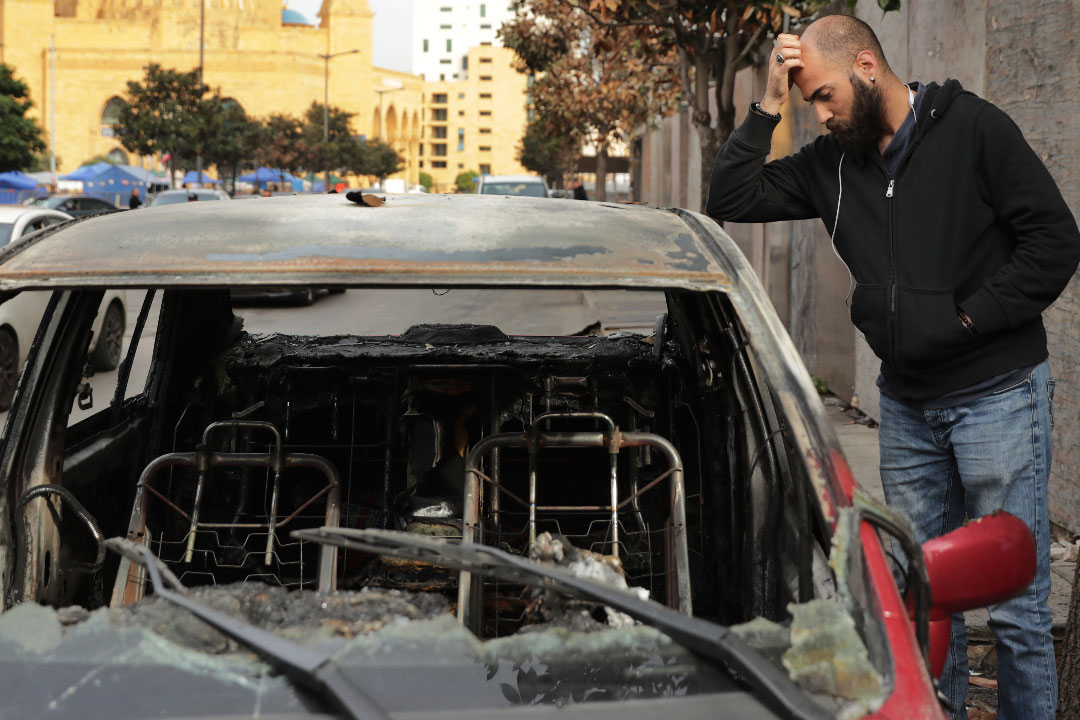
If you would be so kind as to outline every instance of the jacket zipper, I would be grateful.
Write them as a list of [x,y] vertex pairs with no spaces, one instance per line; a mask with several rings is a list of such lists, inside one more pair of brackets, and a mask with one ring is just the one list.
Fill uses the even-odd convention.
[[894,230],[893,207],[892,197],[894,193],[895,179],[890,176],[885,195],[888,202],[889,252],[889,291],[890,295],[889,312],[889,336],[890,340],[889,347],[890,363],[893,368],[897,368],[897,361],[896,349],[898,342],[897,315],[897,306],[898,284],[897,275],[898,255]]

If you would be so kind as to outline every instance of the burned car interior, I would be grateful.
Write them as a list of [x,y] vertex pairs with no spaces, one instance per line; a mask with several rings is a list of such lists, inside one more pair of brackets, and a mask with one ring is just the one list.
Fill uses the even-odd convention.
[[[478,542],[533,558],[552,537],[583,551],[661,604],[731,625],[759,617],[783,621],[787,604],[816,597],[814,564],[824,564],[827,530],[785,454],[784,427],[764,388],[754,378],[753,360],[724,296],[672,292],[652,334],[563,337],[511,337],[491,325],[415,325],[397,337],[248,335],[221,290],[166,290],[146,391],[107,406],[35,452],[54,454],[63,471],[53,480],[82,505],[78,514],[56,499],[50,505],[56,543],[19,544],[17,599],[93,608],[134,603],[148,592],[145,573],[111,555],[102,563],[91,536],[123,536],[147,546],[188,586],[257,583],[324,592],[374,587],[442,594],[479,637],[500,637],[542,620],[521,587],[485,581],[420,562],[373,556],[295,539],[290,532],[314,527],[377,528]],[[94,293],[72,293],[63,318],[75,324]],[[78,389],[70,382],[51,399],[62,414]],[[17,500],[22,523],[28,521],[28,500]],[[800,528],[818,528],[817,536],[805,537]]]

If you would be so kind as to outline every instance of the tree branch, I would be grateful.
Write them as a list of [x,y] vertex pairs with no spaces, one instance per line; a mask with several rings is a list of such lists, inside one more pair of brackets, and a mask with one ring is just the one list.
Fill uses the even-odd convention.
[[738,54],[735,60],[734,65],[737,67],[741,62],[758,43],[765,29],[765,23],[760,23],[758,28],[747,43]]
[[584,6],[572,3],[567,0],[556,0],[557,3],[581,12],[588,16],[593,23],[605,27],[621,27],[644,26],[650,26],[670,28],[676,28],[675,23],[655,20],[634,20],[630,19],[623,21],[606,21]]

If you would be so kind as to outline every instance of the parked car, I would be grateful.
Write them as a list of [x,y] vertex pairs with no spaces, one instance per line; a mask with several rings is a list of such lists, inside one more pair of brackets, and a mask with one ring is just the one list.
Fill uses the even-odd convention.
[[[156,194],[150,202],[149,207],[157,207],[167,205],[186,203],[190,201],[206,201],[229,200],[233,199],[226,192],[219,190],[198,188],[196,189],[180,189],[163,191]],[[194,200],[190,199],[194,196]]]
[[[95,218],[0,252],[0,292],[55,291],[13,401],[0,456],[0,679],[6,713],[107,718],[289,715],[382,718],[584,718],[945,717],[932,681],[948,644],[949,613],[1019,592],[1034,573],[1033,540],[1016,518],[994,515],[920,549],[906,521],[860,494],[807,371],[745,258],[718,224],[694,212],[522,198],[401,194],[373,207],[336,195],[304,196],[271,203],[217,203]],[[490,324],[416,324],[399,334],[363,335],[357,323],[397,309],[403,288],[419,289],[426,303],[467,301],[485,318],[506,310],[506,291],[600,292],[615,309],[642,291],[663,301],[652,329],[601,335],[514,333]],[[129,358],[122,364],[114,401],[69,427],[69,414],[103,291],[150,287],[143,315],[160,299],[148,376],[127,393]],[[248,333],[231,307],[230,288],[346,286],[365,290],[363,311],[288,332]],[[534,302],[516,314],[527,325],[548,309]]]
[[50,209],[12,205],[0,205],[0,246],[22,237],[45,227],[70,220],[72,216],[60,211]]
[[113,203],[101,198],[87,194],[60,194],[37,199],[31,202],[31,206],[59,210],[68,214],[73,217],[81,217],[106,213],[117,212],[118,208]]
[[[47,307],[51,292],[22,292],[0,305],[0,411],[7,410],[14,394],[20,371],[29,351],[31,343]],[[114,370],[119,363],[126,321],[125,292],[114,290],[106,293],[92,328],[93,339],[89,348],[89,356],[92,366],[98,370]],[[71,216],[61,211],[34,207],[0,206],[0,244],[7,245],[47,227],[71,220]]]
[[505,195],[535,197],[550,197],[550,192],[545,179],[540,176],[518,175],[483,175],[478,178],[476,193],[490,195]]

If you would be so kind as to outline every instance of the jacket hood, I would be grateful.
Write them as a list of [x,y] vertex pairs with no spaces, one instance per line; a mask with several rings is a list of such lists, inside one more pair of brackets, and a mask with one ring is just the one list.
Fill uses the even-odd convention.
[[925,85],[926,99],[921,102],[918,115],[916,119],[920,136],[926,133],[931,125],[945,114],[954,100],[962,94],[969,94],[956,79],[948,79],[943,85],[933,82]]

